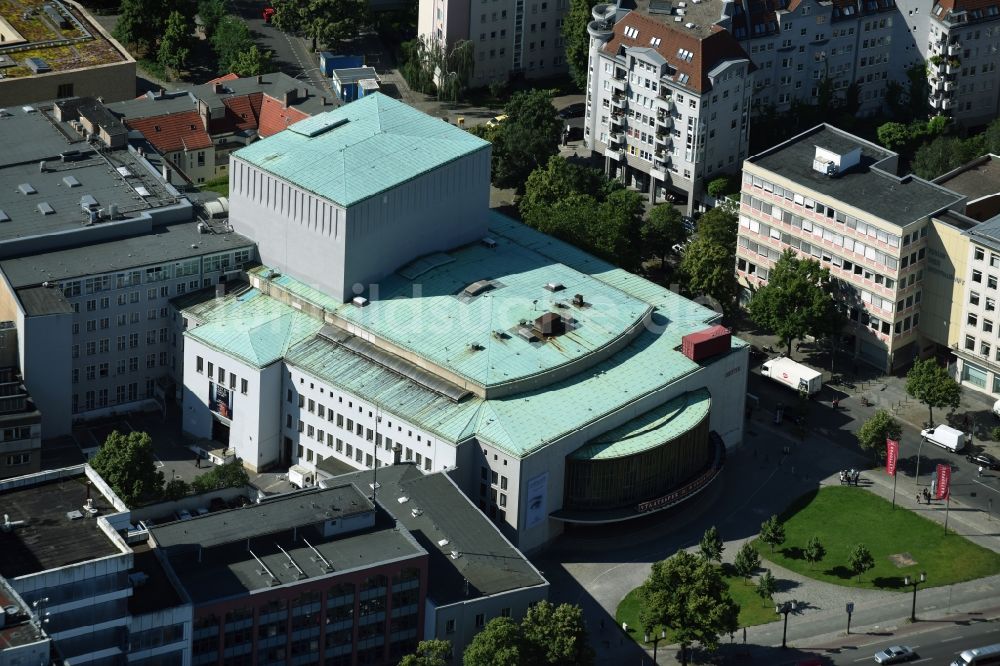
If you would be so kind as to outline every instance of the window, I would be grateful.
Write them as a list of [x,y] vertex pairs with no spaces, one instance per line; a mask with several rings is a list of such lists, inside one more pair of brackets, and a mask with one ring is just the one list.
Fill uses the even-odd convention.
[[[970,291],[970,304],[975,305],[979,305],[980,301],[980,294],[974,291]],[[988,303],[990,299],[987,299]]]
[[972,351],[975,349],[975,338],[971,335],[967,335],[965,339],[965,349]]
[[974,270],[972,274],[972,281],[978,283],[982,283],[982,272],[978,270]]
[[248,380],[246,379],[241,379],[241,393],[245,395],[246,394],[248,393]]
[[978,325],[978,315],[974,313],[969,313],[967,317],[967,324],[974,327]]
[[453,618],[446,621],[446,634],[454,634],[456,629],[456,622]]
[[64,83],[58,85],[56,97],[59,98],[71,97],[74,96],[74,83]]
[[480,613],[475,615],[475,628],[479,629],[483,628],[485,624],[485,615],[482,613]]

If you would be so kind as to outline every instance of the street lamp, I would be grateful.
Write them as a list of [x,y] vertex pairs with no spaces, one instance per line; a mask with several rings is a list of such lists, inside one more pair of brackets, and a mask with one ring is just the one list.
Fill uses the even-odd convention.
[[922,445],[926,438],[922,437],[918,446],[918,454],[916,463],[915,478],[915,482],[919,487],[919,476],[920,460]]
[[798,603],[795,599],[780,604],[776,604],[775,609],[776,614],[780,614],[784,615],[784,622],[782,644],[783,649],[787,647],[786,641],[787,635],[787,631],[788,615],[796,610]]
[[926,581],[926,572],[921,572],[918,579],[917,577],[904,576],[904,586],[912,586],[913,590],[911,613],[911,622],[916,622],[915,612],[916,596],[918,585]]
[[[654,645],[653,660],[654,666],[656,665],[657,661],[657,655],[658,643],[666,638],[666,633],[665,628],[662,628],[659,637],[653,637],[652,641]],[[649,632],[645,632],[644,637],[644,642],[649,643],[651,639]]]

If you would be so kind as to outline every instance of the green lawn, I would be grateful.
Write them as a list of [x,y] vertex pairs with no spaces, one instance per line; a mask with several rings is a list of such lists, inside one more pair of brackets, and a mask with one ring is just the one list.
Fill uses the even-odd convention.
[[224,176],[207,181],[199,186],[201,189],[214,191],[223,196],[228,197],[229,191],[228,182],[229,184],[228,176]]
[[[939,586],[975,579],[1000,572],[1000,555],[979,546],[953,533],[945,535],[942,525],[930,521],[909,510],[898,507],[893,511],[891,503],[871,493],[853,487],[827,487],[807,494],[792,504],[781,517],[785,526],[786,542],[772,553],[770,547],[760,542],[755,543],[762,557],[805,576],[836,584],[854,587],[887,589],[902,588],[904,576],[926,571],[928,586]],[[864,543],[874,556],[875,567],[863,575],[861,581],[848,569],[849,553],[857,543]],[[805,560],[802,551],[811,536],[818,536],[828,553],[820,564],[812,565]],[[901,566],[896,563],[902,559],[912,560],[914,564]]]
[[[755,591],[755,582],[748,584],[738,577],[732,576],[724,576],[729,586],[732,597],[740,608],[739,625],[743,627],[768,623],[778,619],[774,612],[774,603],[770,598],[764,603]],[[637,642],[642,643],[644,636],[639,619],[641,604],[638,587],[627,594],[616,610],[616,620],[620,628],[623,621],[629,625],[628,633]],[[668,629],[666,641],[662,644],[674,643],[672,632]],[[658,635],[662,627],[656,627],[650,636]]]

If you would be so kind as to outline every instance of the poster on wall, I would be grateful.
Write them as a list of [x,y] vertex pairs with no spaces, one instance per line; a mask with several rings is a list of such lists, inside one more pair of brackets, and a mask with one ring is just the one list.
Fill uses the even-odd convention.
[[214,382],[210,382],[208,403],[210,410],[217,413],[221,416],[231,420],[233,417],[232,392],[225,387]]
[[530,528],[544,521],[547,517],[547,489],[548,471],[543,473],[529,480],[527,485],[526,518],[526,527]]

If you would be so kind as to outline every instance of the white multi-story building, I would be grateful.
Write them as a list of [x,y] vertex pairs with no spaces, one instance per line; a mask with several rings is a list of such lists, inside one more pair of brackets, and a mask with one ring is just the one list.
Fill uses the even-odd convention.
[[448,51],[464,39],[473,43],[474,65],[470,86],[484,86],[494,81],[506,81],[513,77],[539,78],[552,76],[566,71],[565,49],[561,32],[563,21],[569,5],[567,0],[420,0],[418,18],[418,35],[436,43]]
[[754,70],[745,52],[731,34],[710,23],[693,23],[688,16],[661,16],[617,9],[614,5],[600,4],[593,9],[594,20],[589,24],[590,54],[584,134],[587,147],[604,155],[606,174],[650,194],[653,201],[678,193],[686,198],[689,212],[704,195],[704,184],[716,176],[737,172],[747,152],[749,114]]

